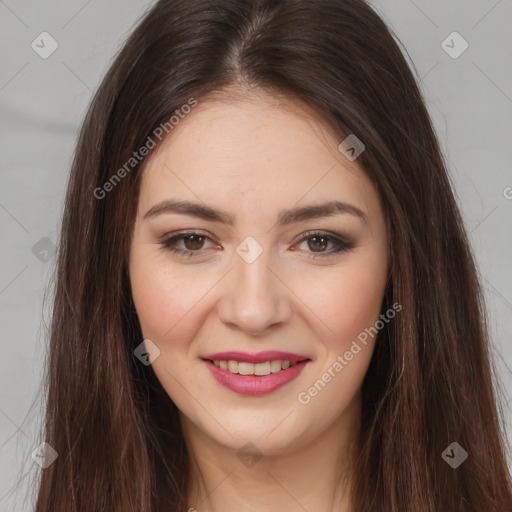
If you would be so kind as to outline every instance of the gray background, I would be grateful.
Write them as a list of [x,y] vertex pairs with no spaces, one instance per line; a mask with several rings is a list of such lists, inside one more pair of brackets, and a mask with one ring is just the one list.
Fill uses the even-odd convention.
[[[35,488],[21,475],[39,468],[30,456],[40,442],[36,429],[41,419],[37,398],[42,372],[45,324],[48,320],[49,303],[42,303],[55,260],[51,251],[58,235],[60,214],[76,135],[92,93],[127,34],[150,3],[140,0],[70,0],[66,1],[0,0],[0,135],[0,230],[2,238],[0,257],[0,314],[3,356],[0,360],[0,511],[32,511],[30,501],[23,502],[29,488]],[[512,273],[510,269],[512,250],[512,154],[512,0],[466,0],[446,1],[378,0],[374,5],[404,44],[415,66],[454,181],[459,203],[477,258],[485,290],[497,364],[506,395],[507,433],[512,433],[510,406],[512,383]],[[50,33],[60,46],[49,58],[43,60],[30,45],[44,31]],[[458,31],[470,46],[459,58],[451,58],[441,44],[454,31]],[[448,42],[454,52],[461,48],[461,41]],[[21,477],[18,494],[9,492]]]

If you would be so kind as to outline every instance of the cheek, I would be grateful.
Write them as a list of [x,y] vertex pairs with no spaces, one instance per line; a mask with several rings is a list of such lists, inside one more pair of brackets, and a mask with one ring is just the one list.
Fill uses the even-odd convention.
[[322,330],[327,334],[327,338],[322,337],[326,342],[328,351],[335,349],[344,352],[354,339],[368,327],[374,325],[379,316],[386,280],[386,270],[383,265],[370,267],[362,263],[339,268],[332,272],[327,272],[323,275],[310,276],[306,279],[302,278],[299,295],[326,327]]
[[387,275],[387,264],[385,260],[370,267],[364,260],[360,259],[358,264],[339,269],[323,282],[323,286],[319,287],[320,281],[316,281],[316,287],[310,294],[311,304],[315,303],[314,311],[329,328],[328,336],[318,338],[324,350],[319,360],[319,364],[309,379],[309,386],[301,390],[297,397],[298,401],[310,417],[322,417],[323,424],[333,422],[341,413],[354,404],[370,362],[375,342],[373,327],[379,318]]
[[[161,255],[156,256],[133,250],[130,265],[130,276],[133,299],[144,337],[161,342],[171,339],[178,340],[183,338],[185,328],[191,325],[191,320],[194,316],[194,325],[200,325],[196,318],[200,311],[201,300],[212,286],[207,275],[187,269],[182,269],[178,274]],[[202,279],[197,278],[200,274]]]

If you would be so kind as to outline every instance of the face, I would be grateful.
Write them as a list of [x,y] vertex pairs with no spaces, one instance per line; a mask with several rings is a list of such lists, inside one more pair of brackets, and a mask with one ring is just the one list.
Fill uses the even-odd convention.
[[270,98],[257,96],[234,102],[216,98],[198,104],[173,130],[149,161],[144,171],[130,254],[130,274],[133,298],[144,336],[161,351],[152,364],[153,371],[180,411],[186,426],[233,450],[250,441],[265,453],[278,453],[305,445],[354,413],[376,338],[369,329],[378,321],[388,273],[387,240],[385,221],[378,193],[355,159],[352,163],[337,149],[340,142],[312,113],[293,103],[277,103]]

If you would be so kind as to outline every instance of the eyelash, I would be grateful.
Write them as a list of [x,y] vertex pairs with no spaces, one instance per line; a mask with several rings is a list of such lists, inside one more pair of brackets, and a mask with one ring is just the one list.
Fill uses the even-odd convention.
[[[334,244],[335,248],[330,251],[326,252],[315,253],[311,252],[308,258],[313,259],[328,257],[340,253],[347,252],[355,247],[354,243],[349,241],[345,241],[336,236],[317,231],[310,231],[301,235],[296,244],[300,244],[305,240],[316,237],[322,238]],[[211,238],[207,235],[203,233],[195,231],[185,231],[161,240],[160,244],[164,250],[180,255],[187,256],[191,258],[200,256],[203,250],[201,249],[194,251],[179,248],[174,245],[176,242],[192,235],[197,235],[211,241]]]

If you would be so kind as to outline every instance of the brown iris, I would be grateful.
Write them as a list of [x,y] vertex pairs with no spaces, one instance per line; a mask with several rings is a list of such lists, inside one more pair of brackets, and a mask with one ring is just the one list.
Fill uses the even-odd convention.
[[201,249],[203,244],[204,244],[204,236],[193,234],[183,239],[184,241],[185,247],[189,250],[196,250]]
[[[318,236],[313,236],[308,239],[308,245],[310,249],[315,250],[312,252],[320,252],[324,249],[325,249],[328,243],[328,239],[324,237]],[[316,251],[316,249],[320,249],[320,251]],[[321,241],[320,243],[317,241]]]

